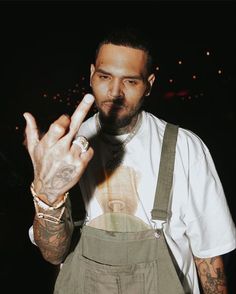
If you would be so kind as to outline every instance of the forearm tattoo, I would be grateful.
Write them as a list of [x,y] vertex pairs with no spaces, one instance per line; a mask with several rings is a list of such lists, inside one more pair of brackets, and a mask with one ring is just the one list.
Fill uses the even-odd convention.
[[227,292],[226,278],[225,276],[223,263],[222,259],[219,255],[218,257],[208,258],[202,259],[204,258],[195,258],[195,261],[202,286],[204,293],[205,294],[226,294]]
[[[64,222],[60,224],[53,224],[42,219],[35,217],[34,222],[34,236],[35,242],[39,247],[41,252],[45,259],[53,263],[58,264],[62,262],[66,255],[68,251],[70,245],[70,241],[73,229],[69,219],[66,214],[68,213],[65,210]],[[52,214],[57,217],[58,212],[52,212]]]

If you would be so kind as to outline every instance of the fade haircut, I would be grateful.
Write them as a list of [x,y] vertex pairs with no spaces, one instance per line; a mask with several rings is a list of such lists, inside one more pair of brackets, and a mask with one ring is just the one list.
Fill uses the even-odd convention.
[[148,76],[154,72],[154,60],[152,52],[152,48],[150,43],[146,38],[143,33],[135,28],[126,28],[124,29],[117,29],[113,31],[112,31],[103,38],[98,44],[97,48],[95,52],[95,63],[100,49],[103,45],[110,44],[121,46],[129,47],[135,49],[139,49],[143,51],[147,54],[147,62],[146,67]]

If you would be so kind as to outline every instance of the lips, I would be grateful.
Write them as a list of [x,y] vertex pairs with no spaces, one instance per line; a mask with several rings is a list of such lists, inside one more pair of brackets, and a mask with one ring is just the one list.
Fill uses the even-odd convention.
[[103,109],[104,109],[108,111],[116,111],[124,109],[124,106],[113,102],[103,102],[102,105]]

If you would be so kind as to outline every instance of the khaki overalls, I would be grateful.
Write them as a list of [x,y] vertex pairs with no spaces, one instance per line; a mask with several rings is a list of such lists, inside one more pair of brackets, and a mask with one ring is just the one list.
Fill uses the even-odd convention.
[[[55,286],[54,294],[181,294],[185,293],[169,250],[162,230],[150,229],[144,231],[126,232],[107,231],[84,225],[81,231],[81,237],[79,243],[75,249],[66,259],[59,273]],[[173,171],[175,155],[175,151],[178,129],[175,125],[167,124],[163,141],[160,166],[156,193],[152,215],[153,220],[162,220],[166,221],[168,218],[168,210],[169,198],[172,185]]]

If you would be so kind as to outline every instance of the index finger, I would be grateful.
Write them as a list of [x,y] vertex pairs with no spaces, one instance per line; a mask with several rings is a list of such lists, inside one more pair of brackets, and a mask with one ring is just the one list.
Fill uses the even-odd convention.
[[76,109],[71,118],[71,122],[69,127],[69,131],[68,135],[72,137],[77,133],[84,119],[88,113],[94,101],[94,96],[91,94],[86,94]]

